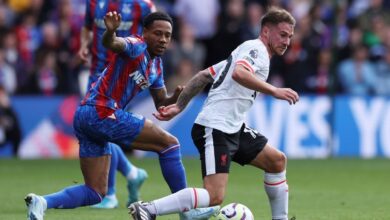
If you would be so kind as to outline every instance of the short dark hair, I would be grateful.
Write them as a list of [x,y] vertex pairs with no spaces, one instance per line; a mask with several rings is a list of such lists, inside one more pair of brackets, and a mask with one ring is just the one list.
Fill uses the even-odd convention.
[[272,7],[268,9],[266,13],[261,19],[261,27],[262,27],[267,24],[277,25],[278,24],[284,22],[288,23],[294,26],[295,26],[296,22],[294,18],[289,12],[284,9],[276,7]]
[[152,25],[154,21],[158,20],[162,20],[167,21],[173,26],[173,22],[171,17],[166,13],[158,11],[156,12],[151,13],[144,18],[143,23],[143,27],[146,28],[150,27],[151,23]]

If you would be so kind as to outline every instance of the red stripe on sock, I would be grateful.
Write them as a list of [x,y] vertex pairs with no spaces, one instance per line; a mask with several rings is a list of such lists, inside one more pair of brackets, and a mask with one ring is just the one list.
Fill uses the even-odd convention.
[[286,182],[286,180],[281,181],[276,183],[268,183],[264,181],[264,184],[271,186],[273,186],[281,184]]
[[193,188],[194,194],[194,209],[197,208],[198,205],[197,192],[195,188]]

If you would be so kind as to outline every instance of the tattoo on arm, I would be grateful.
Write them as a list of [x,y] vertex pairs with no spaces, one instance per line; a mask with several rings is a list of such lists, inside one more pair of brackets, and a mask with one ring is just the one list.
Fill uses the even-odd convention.
[[191,99],[203,90],[207,84],[213,82],[214,79],[212,77],[209,73],[208,70],[204,70],[195,75],[187,84],[185,88],[180,95],[177,101],[177,105],[180,109],[184,109],[187,105]]
[[123,52],[126,46],[126,42],[125,42],[124,38],[118,37],[116,36],[115,32],[113,32],[105,31],[103,34],[102,44],[107,48],[117,53]]

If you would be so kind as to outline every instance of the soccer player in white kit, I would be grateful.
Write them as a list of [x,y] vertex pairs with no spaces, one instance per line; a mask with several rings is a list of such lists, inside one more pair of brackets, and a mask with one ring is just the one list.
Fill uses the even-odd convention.
[[153,215],[161,215],[173,213],[195,208],[222,204],[228,180],[228,175],[231,161],[244,165],[248,164],[264,170],[264,187],[269,199],[273,220],[288,220],[288,187],[286,179],[286,156],[279,150],[267,144],[267,139],[257,131],[246,126],[244,122],[246,114],[253,103],[258,92],[271,95],[278,99],[285,100],[294,105],[299,99],[298,93],[289,88],[277,88],[266,82],[269,72],[271,55],[283,55],[289,45],[294,32],[295,20],[287,10],[276,8],[270,8],[261,20],[261,30],[259,38],[244,42],[233,51],[229,58],[198,73],[188,83],[175,104],[160,108],[154,116],[160,120],[169,120],[183,110],[194,96],[203,90],[208,83],[212,83],[207,99],[193,126],[192,133],[193,140],[200,154],[203,178],[204,188],[186,188],[174,194],[146,203],[138,203],[133,207],[141,212],[147,212]]

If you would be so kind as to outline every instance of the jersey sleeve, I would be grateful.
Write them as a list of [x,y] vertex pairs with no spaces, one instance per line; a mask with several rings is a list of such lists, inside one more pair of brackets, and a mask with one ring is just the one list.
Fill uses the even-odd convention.
[[165,84],[163,74],[163,63],[161,58],[159,58],[156,62],[156,67],[157,75],[156,79],[150,87],[152,89],[159,89],[165,87]]
[[125,48],[125,49],[122,54],[124,54],[129,57],[134,58],[142,54],[146,49],[146,43],[140,37],[136,36],[131,36],[124,38],[126,43]]
[[214,79],[217,78],[217,77],[223,70],[227,64],[227,61],[225,60],[221,61],[220,62],[209,67],[208,70],[210,74]]
[[93,21],[93,19],[91,13],[91,4],[92,4],[94,0],[87,0],[86,3],[86,7],[84,21],[84,26],[88,28],[88,29],[92,29]]
[[258,57],[258,49],[256,49],[250,44],[243,44],[239,50],[235,61],[235,65],[241,65],[243,66],[252,73],[254,74],[256,70],[255,68],[255,64],[256,60]]

